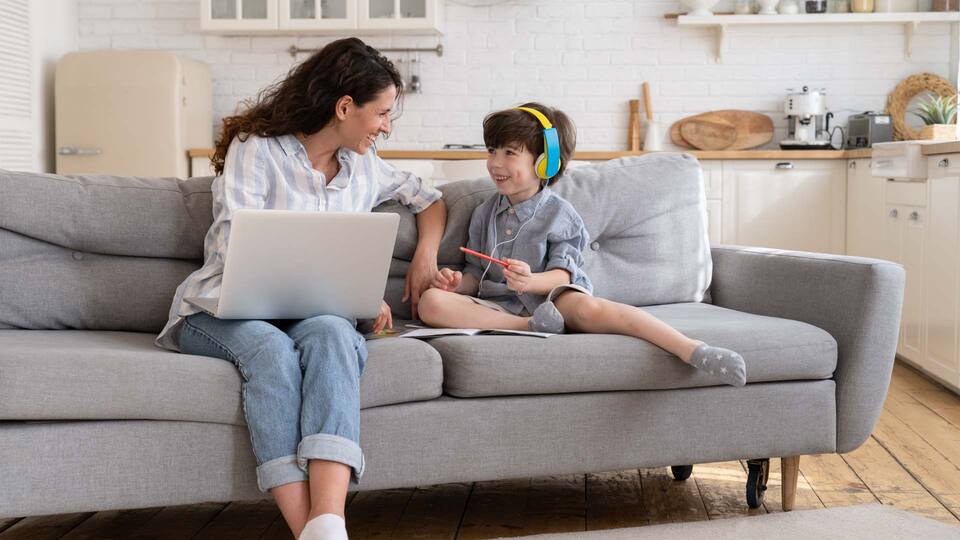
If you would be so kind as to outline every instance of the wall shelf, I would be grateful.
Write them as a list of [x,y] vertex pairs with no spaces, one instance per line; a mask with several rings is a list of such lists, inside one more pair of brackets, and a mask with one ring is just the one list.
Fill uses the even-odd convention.
[[[717,31],[716,58],[718,63],[722,61],[728,27],[754,25],[813,24],[858,24],[899,23],[905,26],[905,55],[908,60],[911,56],[914,31],[920,23],[960,23],[960,12],[897,12],[895,13],[837,13],[782,15],[761,15],[757,14],[741,15],[716,14],[711,16],[700,16],[680,15],[676,17],[679,26],[716,27]],[[673,18],[668,14],[666,18]]]

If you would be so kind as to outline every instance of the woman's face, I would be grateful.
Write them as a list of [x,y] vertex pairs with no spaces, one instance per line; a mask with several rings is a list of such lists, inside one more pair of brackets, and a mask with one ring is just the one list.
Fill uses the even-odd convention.
[[396,104],[397,92],[395,86],[391,85],[362,106],[358,106],[355,102],[350,102],[347,107],[346,113],[340,126],[343,139],[343,146],[359,154],[365,154],[381,134],[389,134],[391,127],[391,115]]

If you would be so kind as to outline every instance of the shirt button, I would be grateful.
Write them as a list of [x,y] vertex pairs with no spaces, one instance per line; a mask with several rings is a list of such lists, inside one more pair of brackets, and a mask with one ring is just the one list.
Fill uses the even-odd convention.
[[507,235],[512,235],[513,232],[511,228],[510,230],[509,228],[505,231]]
[[83,259],[83,254],[80,252],[73,252],[72,257],[76,260],[78,261]]
[[514,214],[515,212],[513,208],[512,207],[507,210],[507,212],[510,214]]
[[590,244],[591,249],[595,251],[598,251],[600,246],[599,242],[595,241]]

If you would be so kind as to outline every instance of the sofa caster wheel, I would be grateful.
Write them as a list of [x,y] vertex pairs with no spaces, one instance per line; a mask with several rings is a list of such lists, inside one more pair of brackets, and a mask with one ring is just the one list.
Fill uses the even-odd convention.
[[671,471],[673,476],[675,480],[680,481],[686,480],[692,475],[693,465],[678,465],[676,466],[671,466]]
[[769,473],[769,459],[752,459],[747,461],[748,469],[748,476],[746,486],[746,496],[748,507],[752,509],[759,508],[763,502],[764,495],[767,488],[767,484]]

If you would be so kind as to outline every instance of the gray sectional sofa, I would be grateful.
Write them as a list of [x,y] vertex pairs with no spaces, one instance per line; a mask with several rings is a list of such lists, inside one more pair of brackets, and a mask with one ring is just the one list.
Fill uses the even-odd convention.
[[[853,451],[868,437],[880,412],[893,364],[905,275],[900,265],[870,259],[707,244],[702,176],[696,159],[684,154],[658,154],[571,169],[555,188],[579,209],[592,236],[585,263],[599,295],[641,306],[689,335],[741,352],[747,363],[748,383],[743,389],[721,385],[644,341],[614,335],[562,335],[545,339],[514,336],[445,337],[428,342],[396,338],[372,340],[362,384],[362,442],[368,467],[359,490],[698,463],[733,459],[783,457],[793,471],[797,455]],[[240,378],[233,365],[217,359],[172,353],[153,346],[177,284],[200,263],[203,236],[211,221],[210,178],[189,179],[40,175],[0,170],[0,517],[260,498],[240,402]],[[439,256],[441,265],[459,266],[471,209],[495,191],[487,180],[450,183],[443,188],[450,218]],[[378,209],[403,215],[387,292],[397,319],[409,317],[408,307],[399,303],[403,277],[416,241],[415,220],[406,210],[389,203]]]

